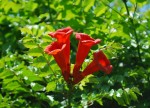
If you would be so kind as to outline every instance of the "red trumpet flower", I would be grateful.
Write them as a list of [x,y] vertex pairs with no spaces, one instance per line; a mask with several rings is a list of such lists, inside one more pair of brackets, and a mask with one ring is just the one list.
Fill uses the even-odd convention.
[[65,50],[65,55],[67,60],[65,60],[69,62],[67,63],[70,64],[70,35],[71,35],[73,31],[72,28],[68,27],[67,28],[59,29],[55,32],[50,32],[49,35],[54,38],[56,38],[58,43],[62,43],[67,45],[66,46],[64,50]]
[[76,78],[79,76],[81,66],[87,56],[89,52],[91,47],[99,43],[100,41],[100,39],[94,39],[89,36],[86,34],[80,33],[76,33],[76,39],[80,40],[79,41],[78,48],[76,56],[76,60],[73,72],[73,77]]
[[66,57],[65,59],[66,55],[65,57],[65,52],[66,44],[61,44],[57,42],[53,42],[53,43],[47,46],[45,50],[46,53],[50,55],[53,55],[55,59],[55,60],[60,68],[62,72],[62,74],[65,80],[68,81],[69,81],[70,73],[70,68],[68,68],[68,62]]
[[70,76],[70,35],[72,34],[73,30],[69,27],[66,28],[57,30],[56,32],[51,32],[48,34],[52,37],[57,39],[57,41],[53,43],[48,46],[47,47],[45,50],[46,53],[53,55],[57,63],[61,69],[63,76],[66,81],[68,81]]
[[106,74],[110,74],[110,73],[112,70],[112,65],[110,65],[110,63],[106,56],[105,55],[102,51],[97,51],[99,52],[95,52],[94,55],[94,59],[85,69],[82,73],[82,77],[83,75],[84,77],[90,74],[94,74],[93,73],[98,71],[101,70],[105,72]]

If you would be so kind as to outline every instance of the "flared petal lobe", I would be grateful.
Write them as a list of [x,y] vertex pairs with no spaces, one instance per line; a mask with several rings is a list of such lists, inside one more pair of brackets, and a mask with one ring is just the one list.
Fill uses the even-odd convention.
[[76,33],[76,39],[78,39],[79,40],[77,53],[76,56],[76,60],[74,68],[73,73],[74,78],[78,77],[78,75],[80,72],[79,71],[81,67],[81,66],[88,54],[92,46],[98,44],[100,41],[100,39],[94,39],[89,36],[89,35],[81,33]]
[[54,32],[50,32],[49,35],[52,37],[57,39],[57,42],[62,43],[67,43],[65,42],[70,41],[70,35],[72,34],[73,30],[73,29],[69,27],[65,27],[67,28],[59,29],[58,30]]
[[47,54],[52,55],[54,55],[52,56],[56,59],[55,60],[60,68],[62,72],[62,74],[64,78],[67,82],[69,81],[70,73],[70,68],[68,68],[68,64],[67,59],[65,55],[65,52],[66,44],[62,44],[57,42],[53,42],[53,43],[46,47],[46,49],[44,50]]
[[94,55],[94,59],[85,69],[82,73],[82,77],[83,75],[84,77],[90,74],[93,74],[95,72],[100,71],[100,70],[105,72],[106,74],[110,74],[112,70],[112,65],[110,65],[110,62],[102,51],[98,51],[100,52],[95,52]]

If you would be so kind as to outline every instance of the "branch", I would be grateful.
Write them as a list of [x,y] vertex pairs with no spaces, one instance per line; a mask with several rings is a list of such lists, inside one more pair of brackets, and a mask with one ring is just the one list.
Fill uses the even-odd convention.
[[135,7],[133,15],[133,19],[134,18],[136,10],[137,10],[137,4],[136,2]]
[[125,19],[126,18],[117,11],[107,4],[102,1],[101,1],[104,5],[108,7],[118,14],[123,18]]
[[[136,37],[135,38],[137,46],[137,51],[140,63],[142,61],[141,58],[140,48],[139,41],[136,31],[135,25],[133,20],[134,19],[130,17],[130,16],[129,10],[127,4],[127,0],[122,0],[125,6],[127,13],[127,14],[132,25],[133,31],[134,34],[132,34]],[[134,13],[135,13],[137,6],[138,5],[136,5]]]

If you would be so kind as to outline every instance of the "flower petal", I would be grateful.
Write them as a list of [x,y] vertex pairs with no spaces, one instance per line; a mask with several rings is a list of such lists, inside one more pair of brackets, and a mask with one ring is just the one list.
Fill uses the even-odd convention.
[[105,72],[106,74],[110,74],[112,70],[112,65],[110,65],[110,61],[108,59],[102,51],[98,51],[100,52],[95,52],[94,55],[95,60],[98,64],[101,70]]
[[54,38],[56,38],[59,43],[67,43],[65,42],[70,41],[70,35],[72,34],[73,30],[72,28],[68,27],[67,28],[59,29],[58,30],[54,32],[50,32],[49,35]]
[[94,55],[94,59],[85,69],[82,73],[82,74],[84,77],[90,74],[94,74],[93,73],[98,71],[101,70],[105,72],[106,74],[110,74],[112,70],[112,65],[110,65],[110,63],[106,56],[105,55],[102,51],[98,51],[100,52],[95,52]]

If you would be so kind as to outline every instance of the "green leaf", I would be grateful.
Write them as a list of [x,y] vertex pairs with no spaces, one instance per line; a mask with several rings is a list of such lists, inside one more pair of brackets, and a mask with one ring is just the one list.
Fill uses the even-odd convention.
[[131,90],[136,93],[140,95],[141,95],[143,94],[139,92],[141,91],[136,87],[132,87]]
[[26,36],[22,38],[24,44],[25,43],[31,41],[33,41],[33,38],[29,37],[30,36]]
[[135,4],[136,2],[136,0],[130,0],[131,3]]
[[75,4],[78,5],[79,5],[81,0],[75,0]]
[[50,75],[50,72],[43,72],[38,75],[41,77],[46,77]]
[[49,36],[43,36],[42,39],[44,42],[48,42],[51,43],[52,42],[52,38]]
[[0,59],[0,68],[2,68],[6,65],[5,64],[3,59]]
[[119,97],[121,97],[123,93],[123,90],[122,89],[118,89],[116,92],[116,96]]
[[90,77],[93,77],[93,75],[89,75],[83,79],[80,83],[79,87],[82,91],[84,88],[83,88],[86,84],[86,83],[90,82]]
[[38,57],[33,60],[33,62],[32,66],[34,66],[40,68],[44,67],[47,63],[46,59],[42,56],[40,56]]
[[112,48],[113,48],[117,50],[124,48],[123,47],[123,45],[119,43],[114,43],[112,44]]
[[105,13],[105,12],[107,8],[108,7],[101,5],[103,6],[97,6],[94,11],[94,12],[96,16],[97,17],[98,17]]
[[44,86],[37,83],[36,82],[34,86],[32,86],[32,89],[35,91],[43,91],[44,87]]
[[125,89],[122,96],[126,104],[129,105],[130,104],[130,100],[131,100],[127,92],[126,93]]
[[17,4],[13,3],[12,6],[12,10],[16,13],[20,10],[22,6],[20,5],[22,4]]
[[131,99],[135,101],[137,101],[137,97],[135,93],[131,90],[129,91]]
[[39,48],[34,48],[32,50],[31,48],[28,52],[28,55],[38,57],[43,55],[41,54],[45,51],[41,52],[43,51]]
[[122,29],[118,29],[118,31],[117,32],[113,32],[111,35],[111,37],[115,37],[113,36],[117,37],[126,38],[124,39],[130,40],[130,36],[123,32]]
[[[5,3],[1,6],[5,9],[3,10],[7,13],[12,7],[14,3],[13,2],[9,2],[6,0],[7,1],[2,3]],[[4,6],[5,7],[3,7],[3,6]]]
[[66,16],[65,19],[69,20],[75,17],[76,16],[71,10],[67,10],[66,12]]
[[125,24],[123,23],[121,24],[113,24],[110,30],[110,31],[107,32],[111,32],[110,36],[113,37],[115,36],[116,37],[125,39],[130,40],[131,38],[129,35],[130,31],[129,33],[130,29],[128,28],[127,27],[126,22]]
[[31,48],[29,49],[33,48],[36,48],[37,46],[37,44],[36,43],[32,41],[27,41],[29,42],[25,42],[23,45],[27,48]]
[[148,0],[136,0],[137,2],[142,3]]
[[102,98],[100,98],[96,100],[100,105],[104,105],[103,104]]
[[48,92],[51,91],[55,91],[56,87],[56,82],[52,81],[53,82],[49,82],[46,87],[46,91]]
[[8,77],[12,77],[14,75],[10,70],[6,69],[4,71],[0,73],[0,79],[4,79]]
[[115,93],[114,89],[111,89],[110,93],[109,91],[109,96],[111,96],[111,98],[114,94]]
[[99,82],[97,78],[95,77],[90,77],[89,80],[90,83],[98,83]]
[[95,1],[96,0],[84,0],[83,4],[84,8],[84,11],[87,12],[88,12],[90,8],[94,5]]
[[113,98],[117,101],[119,105],[126,106],[126,105],[122,97],[116,97],[114,94]]
[[0,103],[2,101],[3,97],[0,93]]
[[20,88],[21,88],[21,86],[18,81],[14,81],[12,82],[11,82],[4,87],[6,89],[12,91],[12,90],[16,90]]
[[3,82],[4,86],[5,85],[13,81],[17,81],[19,79],[15,76],[12,76],[14,77],[4,79]]
[[36,74],[30,71],[31,70],[24,69],[22,73],[24,79],[24,77],[26,77],[28,81],[32,82],[35,81],[42,81],[42,78],[37,75],[39,74]]
[[27,34],[25,33],[32,35],[33,34],[31,30],[29,28],[25,27],[24,28],[20,28],[21,32]]
[[122,89],[118,89],[113,96],[113,98],[117,101],[119,105],[126,106],[126,104],[122,96],[123,94],[123,90]]
[[[33,24],[37,22],[39,22],[39,18],[35,16],[31,16],[33,17],[30,17],[30,20],[32,23]],[[35,33],[33,32],[32,32],[33,34]]]

